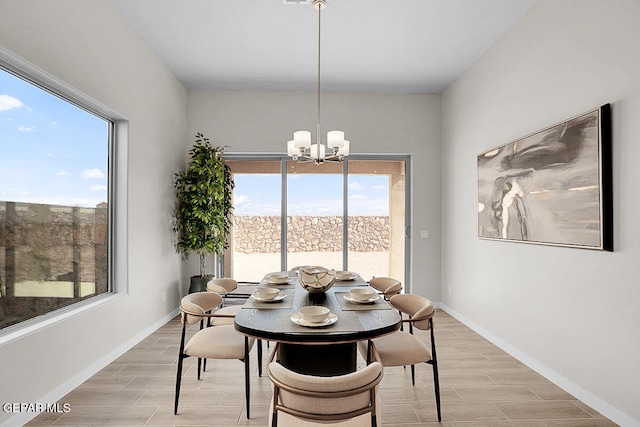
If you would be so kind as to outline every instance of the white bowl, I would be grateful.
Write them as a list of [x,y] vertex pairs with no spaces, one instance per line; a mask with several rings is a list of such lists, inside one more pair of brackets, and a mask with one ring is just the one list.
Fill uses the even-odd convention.
[[349,271],[336,271],[335,273],[336,279],[341,280],[349,279],[352,277],[352,273]]
[[351,289],[349,292],[350,297],[357,301],[366,301],[375,296],[376,296],[376,292],[372,289],[368,288],[354,288],[356,289]]
[[267,283],[278,284],[283,284],[288,282],[289,278],[288,274],[284,273],[273,273],[269,275],[268,275],[266,279]]
[[322,306],[305,306],[300,309],[298,313],[301,318],[306,321],[312,323],[319,323],[325,321],[328,317],[330,313],[330,309],[326,307]]
[[280,290],[275,288],[265,287],[261,287],[263,288],[258,288],[255,292],[258,297],[265,300],[271,300],[275,298],[280,292]]

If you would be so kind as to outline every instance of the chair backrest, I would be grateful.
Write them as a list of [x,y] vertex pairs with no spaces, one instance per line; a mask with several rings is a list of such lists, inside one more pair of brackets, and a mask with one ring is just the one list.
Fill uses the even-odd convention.
[[388,277],[374,277],[369,281],[369,285],[378,291],[384,293],[386,297],[389,297],[400,293],[402,289],[402,285],[400,281],[396,279]]
[[227,294],[225,293],[231,292],[236,289],[238,285],[236,280],[229,278],[215,278],[207,282],[207,291],[214,292],[222,294]]
[[355,372],[339,376],[321,377],[301,374],[291,371],[275,360],[268,365],[268,374],[274,385],[274,402],[276,409],[301,418],[325,421],[347,419],[369,412],[375,415],[375,401],[376,387],[382,379],[383,369],[381,363],[376,361]]
[[435,314],[435,312],[432,301],[425,297],[419,295],[409,294],[401,294],[392,296],[389,300],[390,304],[402,312],[412,317],[414,327],[424,330],[430,330],[430,320]]
[[218,307],[222,304],[223,301],[221,296],[216,293],[210,292],[197,292],[184,296],[181,301],[180,309],[183,314],[180,319],[187,324],[194,324],[203,318],[205,313]]

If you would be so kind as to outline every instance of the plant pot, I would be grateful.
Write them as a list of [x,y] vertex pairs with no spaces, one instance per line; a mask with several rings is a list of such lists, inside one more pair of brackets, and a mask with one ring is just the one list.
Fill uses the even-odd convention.
[[192,276],[190,279],[190,286],[188,292],[189,293],[201,292],[206,291],[207,283],[215,277],[212,275],[206,275],[202,276],[198,275],[199,276]]

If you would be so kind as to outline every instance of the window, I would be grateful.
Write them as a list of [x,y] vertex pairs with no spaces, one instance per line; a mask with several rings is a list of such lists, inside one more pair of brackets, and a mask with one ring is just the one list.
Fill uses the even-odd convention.
[[[68,101],[40,82],[36,84],[20,76],[18,69],[7,65],[6,69],[0,68],[0,329],[4,329],[93,297],[110,292],[110,247],[111,243],[110,184],[110,156],[115,122],[87,106]],[[77,99],[73,95],[65,94],[70,99]]]
[[240,281],[259,281],[266,272],[290,269],[298,265],[321,265],[328,268],[349,269],[358,272],[367,280],[375,276],[388,276],[398,278],[408,287],[408,241],[405,230],[409,220],[407,169],[410,157],[401,155],[351,156],[343,163],[326,163],[320,166],[310,163],[297,163],[281,157],[251,159],[240,155],[226,155],[228,162],[234,175],[234,225],[230,237],[230,246],[224,258],[224,274]]
[[338,270],[347,268],[343,266],[344,250],[344,184],[343,163],[326,163],[321,166],[310,163],[299,163],[287,160],[287,236],[287,257],[286,270],[303,265],[317,265]]

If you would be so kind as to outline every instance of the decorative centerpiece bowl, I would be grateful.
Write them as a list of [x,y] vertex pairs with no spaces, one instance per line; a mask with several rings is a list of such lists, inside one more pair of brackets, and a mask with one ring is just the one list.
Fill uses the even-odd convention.
[[332,287],[336,280],[335,275],[335,270],[330,270],[323,267],[315,266],[303,266],[298,269],[298,278],[301,286],[310,293],[323,293]]

